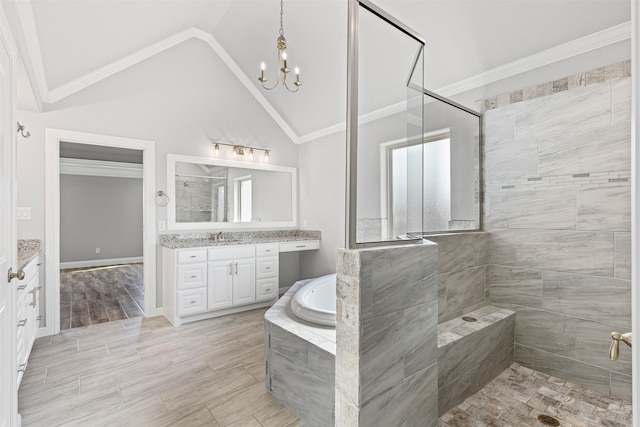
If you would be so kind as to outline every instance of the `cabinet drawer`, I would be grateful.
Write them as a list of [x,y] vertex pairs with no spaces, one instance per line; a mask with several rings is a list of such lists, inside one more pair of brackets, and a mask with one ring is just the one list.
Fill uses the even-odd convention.
[[217,248],[210,248],[208,251],[208,257],[209,261],[214,261],[231,259],[246,258],[251,258],[255,257],[255,245],[241,245],[239,246],[229,246]]
[[279,268],[279,258],[276,256],[271,256],[269,257],[260,257],[256,259],[256,278],[259,279],[277,276]]
[[196,289],[184,291],[177,291],[178,297],[178,315],[182,316],[200,313],[206,311],[206,288],[204,289]]
[[319,249],[319,240],[309,240],[311,241],[306,241],[288,242],[280,243],[279,248],[279,252],[286,252],[299,251]]
[[279,251],[279,246],[276,242],[276,244],[264,244],[256,245],[256,255],[257,257],[266,256],[270,256],[277,255]]
[[199,264],[195,264],[179,265],[177,269],[178,275],[178,281],[177,285],[178,289],[186,289],[206,287],[206,277],[207,263],[201,263]]
[[263,301],[272,299],[277,296],[279,287],[277,278],[270,278],[268,279],[261,279],[256,281],[256,301]]
[[179,264],[199,262],[207,262],[207,249],[197,249],[195,250],[179,250],[177,254],[177,260]]

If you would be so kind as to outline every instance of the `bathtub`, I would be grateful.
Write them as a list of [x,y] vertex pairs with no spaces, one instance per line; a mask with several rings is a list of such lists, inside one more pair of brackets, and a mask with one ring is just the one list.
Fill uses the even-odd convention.
[[311,280],[298,290],[291,301],[291,309],[294,315],[299,318],[319,325],[336,327],[336,274],[331,274]]

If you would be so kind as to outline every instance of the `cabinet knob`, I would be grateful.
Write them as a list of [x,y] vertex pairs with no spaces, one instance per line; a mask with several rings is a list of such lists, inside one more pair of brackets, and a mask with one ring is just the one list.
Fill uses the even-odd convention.
[[265,267],[265,270],[269,270],[272,268],[270,267]]
[[197,301],[194,300],[190,301],[190,304],[196,304],[196,302]]
[[198,277],[194,275],[192,276],[189,277],[193,279],[197,278]]
[[266,291],[266,292],[270,292],[271,290],[271,288],[267,288]]

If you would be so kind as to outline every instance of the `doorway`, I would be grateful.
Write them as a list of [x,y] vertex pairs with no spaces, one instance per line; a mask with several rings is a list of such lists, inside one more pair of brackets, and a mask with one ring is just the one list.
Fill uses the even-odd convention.
[[143,151],[122,148],[73,143],[62,141],[60,147],[60,330],[144,316],[143,231]]
[[[62,329],[74,326],[72,319],[73,302],[75,298],[77,319],[75,326],[80,326],[131,317],[159,315],[156,300],[156,248],[154,191],[155,175],[155,143],[150,141],[46,128],[46,245],[45,250],[47,283],[53,285],[46,288],[46,326],[39,335],[57,334]],[[91,178],[105,184],[107,178],[116,179],[112,160],[126,158],[126,154],[135,154],[141,158],[139,166],[120,166],[119,178],[134,177],[141,180],[141,190],[138,197],[142,212],[138,227],[142,229],[141,236],[141,256],[132,256],[137,251],[116,255],[108,249],[109,243],[95,244],[96,240],[82,243],[81,247],[63,247],[65,239],[61,232],[71,227],[80,228],[78,219],[68,224],[69,217],[62,218],[62,203],[72,203],[72,198],[66,197],[63,186],[68,178],[80,177],[85,188],[77,192],[84,192],[78,203],[91,203],[91,209],[106,210],[110,204],[119,203],[110,215],[122,214],[117,208],[126,202],[119,194],[110,203],[106,194],[93,194],[91,201],[84,200],[93,193],[87,185]],[[97,151],[102,157],[101,163],[86,165],[86,159],[70,161],[68,153],[71,149],[74,157],[94,157]],[[122,285],[119,289],[107,286],[118,276]],[[144,280],[144,293],[140,288],[140,279]],[[69,283],[64,283],[60,278],[69,279]],[[111,176],[86,176],[99,174]],[[79,240],[71,238],[73,244]],[[79,211],[75,214],[88,213]]]

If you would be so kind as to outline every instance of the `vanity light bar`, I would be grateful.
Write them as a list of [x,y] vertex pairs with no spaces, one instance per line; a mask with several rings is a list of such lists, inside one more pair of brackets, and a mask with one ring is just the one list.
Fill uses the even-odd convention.
[[224,143],[221,142],[211,141],[214,146],[214,156],[218,159],[221,155],[221,150],[220,146],[225,146],[232,147],[232,154],[234,159],[238,159],[236,158],[247,155],[249,160],[254,161],[254,150],[256,150],[264,152],[263,159],[264,162],[270,162],[270,150],[266,149],[247,146]]

